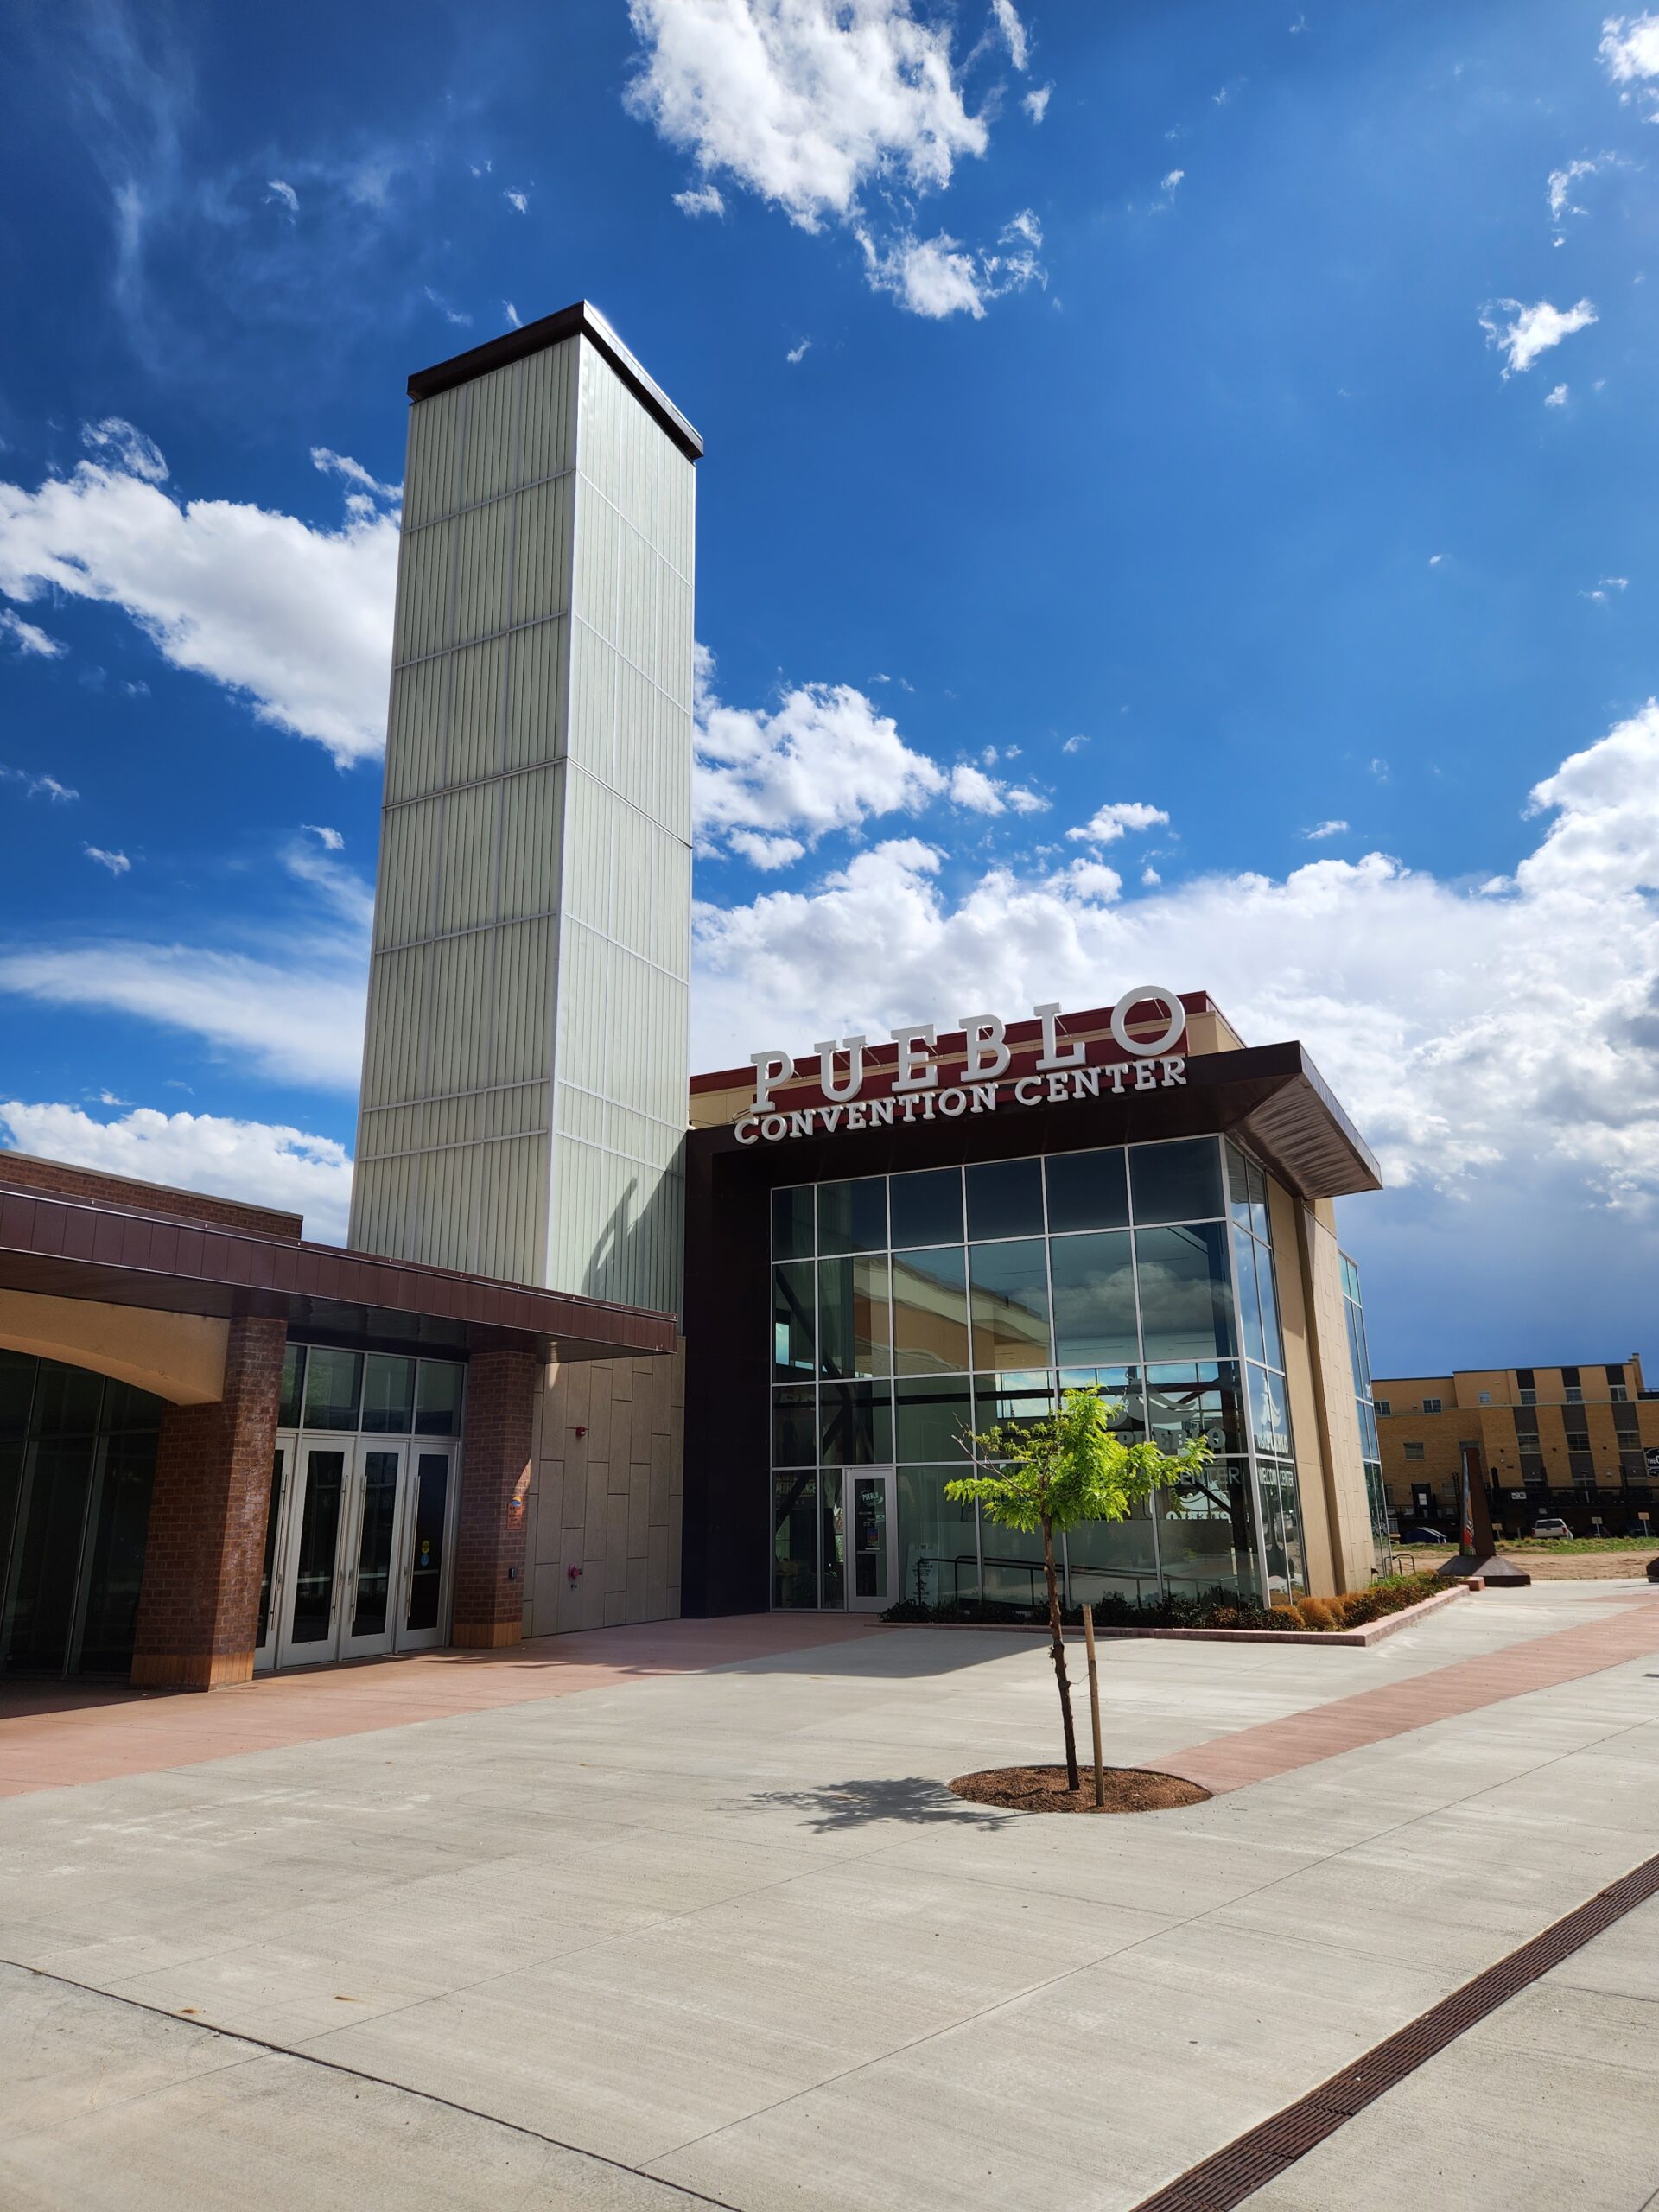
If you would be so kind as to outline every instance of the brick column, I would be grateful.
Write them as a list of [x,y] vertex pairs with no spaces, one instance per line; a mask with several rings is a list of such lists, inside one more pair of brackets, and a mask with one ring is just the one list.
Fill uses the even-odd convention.
[[534,1353],[493,1350],[472,1356],[467,1370],[461,1492],[454,1586],[452,1642],[457,1646],[492,1649],[521,1642],[525,1562],[525,1500],[531,1472],[534,1412],[543,1363]]
[[244,1317],[229,1325],[223,1396],[215,1403],[168,1408],[162,1419],[130,1677],[134,1684],[212,1687],[251,1680],[286,1333],[282,1321]]

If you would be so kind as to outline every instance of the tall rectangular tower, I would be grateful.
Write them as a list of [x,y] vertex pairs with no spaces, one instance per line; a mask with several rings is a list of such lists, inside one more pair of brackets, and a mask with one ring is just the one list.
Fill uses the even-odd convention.
[[688,1071],[695,474],[701,439],[590,306],[583,302],[413,377],[382,828],[351,1234],[355,1248],[659,1309],[678,1305]]

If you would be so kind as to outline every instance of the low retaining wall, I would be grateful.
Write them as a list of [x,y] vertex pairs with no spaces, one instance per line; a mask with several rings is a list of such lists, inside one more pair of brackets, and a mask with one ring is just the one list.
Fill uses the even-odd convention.
[[[1096,1625],[1096,1638],[1210,1641],[1299,1646],[1369,1646],[1468,1593],[1465,1585],[1433,1593],[1416,1605],[1357,1628],[1329,1630],[1193,1629]],[[1008,1623],[896,1622],[888,1626],[1049,1636],[1047,1624]],[[1081,1629],[1067,1628],[1068,1641],[1081,1639]]]

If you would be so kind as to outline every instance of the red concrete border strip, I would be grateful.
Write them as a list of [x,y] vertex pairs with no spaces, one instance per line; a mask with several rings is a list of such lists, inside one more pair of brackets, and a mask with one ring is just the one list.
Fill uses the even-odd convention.
[[532,1640],[516,1649],[486,1652],[441,1650],[274,1675],[213,1691],[144,1691],[65,1682],[10,1682],[0,1686],[0,1797],[206,1763],[214,1759],[618,1686],[632,1681],[692,1672],[892,1634],[890,1626],[861,1617],[773,1613],[580,1632]]
[[1408,1680],[1340,1698],[1278,1720],[1245,1728],[1158,1760],[1159,1767],[1221,1794],[1484,1707],[1586,1676],[1659,1650],[1659,1602],[1637,1596],[1619,1617],[1557,1631],[1483,1656],[1456,1662]]

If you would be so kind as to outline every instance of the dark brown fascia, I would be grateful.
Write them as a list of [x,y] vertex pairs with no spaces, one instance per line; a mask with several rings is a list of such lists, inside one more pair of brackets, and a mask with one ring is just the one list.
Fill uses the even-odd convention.
[[407,389],[410,400],[423,400],[510,365],[575,336],[584,336],[594,345],[677,448],[694,463],[704,452],[702,436],[635,359],[597,309],[584,299],[410,376]]
[[359,1326],[365,1334],[474,1350],[497,1345],[556,1351],[561,1358],[626,1357],[671,1351],[676,1339],[676,1318],[669,1314],[321,1245],[271,1238],[34,1193],[0,1192],[0,1287],[199,1315],[268,1314],[297,1328]]

